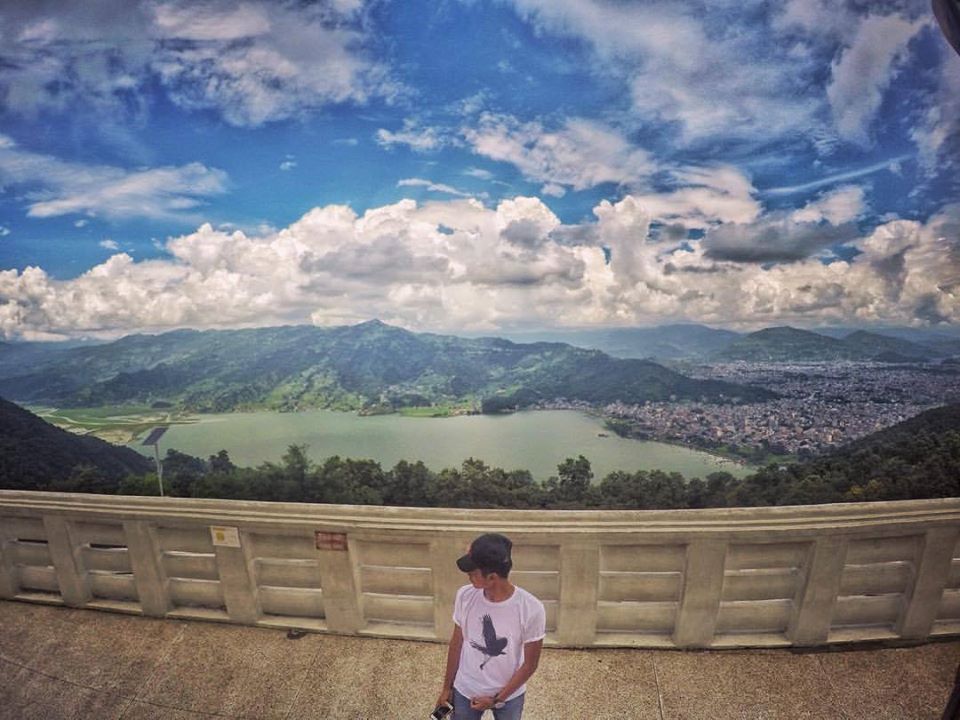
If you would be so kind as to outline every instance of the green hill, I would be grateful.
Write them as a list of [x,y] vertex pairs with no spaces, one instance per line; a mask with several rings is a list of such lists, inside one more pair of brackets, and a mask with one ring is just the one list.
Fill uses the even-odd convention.
[[843,341],[813,332],[789,327],[775,327],[758,331],[737,339],[716,355],[718,360],[739,360],[759,362],[825,361],[868,359],[868,355],[854,347],[846,345]]
[[778,505],[952,497],[960,496],[960,403],[929,410],[894,426],[872,434],[811,460],[786,467],[770,466],[747,478],[732,482],[725,501],[729,505]]
[[308,408],[361,409],[432,405],[471,407],[481,404],[489,413],[557,399],[598,403],[677,399],[762,400],[774,395],[762,389],[722,382],[692,379],[649,361],[614,359],[600,352],[556,343],[518,344],[495,338],[466,339],[452,336],[414,333],[373,320],[359,325],[330,328],[295,326],[223,331],[177,331],[156,336],[133,335],[109,344],[64,350],[47,359],[39,359],[30,372],[15,374],[0,368],[0,392],[23,402],[73,407],[166,402],[190,411],[217,412],[258,408],[285,410]]
[[112,492],[118,481],[129,474],[144,474],[152,469],[152,462],[132,450],[115,446],[93,437],[81,437],[59,429],[13,403],[0,398],[0,487],[11,489],[30,489],[57,486],[72,477],[85,476],[90,489]]
[[669,360],[690,359],[705,359],[725,348],[741,335],[735,332],[694,324],[674,324],[655,327],[639,328],[616,328],[580,330],[558,330],[509,335],[510,339],[520,342],[534,342],[538,341],[561,342],[580,347],[599,350],[609,355],[620,358],[648,358]]
[[929,360],[939,355],[934,350],[903,339],[860,330],[852,333],[843,338],[843,344],[872,358],[887,361],[897,358],[909,361],[920,361]]
[[735,340],[713,355],[715,359],[724,361],[785,362],[870,361],[887,362],[924,362],[943,355],[932,348],[897,337],[860,330],[851,332],[841,338],[790,327],[775,327],[758,331]]

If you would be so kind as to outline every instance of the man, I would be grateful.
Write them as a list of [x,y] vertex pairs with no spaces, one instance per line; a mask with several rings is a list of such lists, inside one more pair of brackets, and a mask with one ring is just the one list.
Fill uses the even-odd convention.
[[505,536],[493,533],[482,535],[472,542],[467,553],[456,561],[459,569],[467,574],[470,584],[460,588],[456,597],[453,617],[455,625],[449,645],[443,686],[437,705],[452,701],[455,720],[479,720],[485,710],[492,708],[495,720],[520,720],[523,708],[526,682],[537,669],[545,632],[545,607],[534,595],[510,583],[512,542]]

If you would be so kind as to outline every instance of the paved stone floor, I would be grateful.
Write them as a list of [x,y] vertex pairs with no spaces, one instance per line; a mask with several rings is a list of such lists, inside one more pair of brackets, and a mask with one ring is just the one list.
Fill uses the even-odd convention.
[[[441,679],[445,648],[440,644],[330,636],[311,634],[291,641],[283,631],[206,623],[163,620],[0,601],[0,718],[14,720],[75,718],[79,720],[192,720],[198,718],[331,719],[427,719]],[[820,720],[940,718],[960,656],[960,641],[907,648],[794,653],[786,651],[691,652],[623,650],[545,650],[537,676],[530,682],[525,720],[636,718],[641,720],[810,718]]]

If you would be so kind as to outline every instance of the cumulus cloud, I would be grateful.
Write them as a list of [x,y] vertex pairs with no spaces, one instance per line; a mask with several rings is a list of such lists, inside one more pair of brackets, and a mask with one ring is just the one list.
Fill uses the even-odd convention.
[[804,222],[819,222],[825,220],[833,225],[837,225],[857,219],[866,210],[865,194],[864,189],[857,185],[850,185],[841,187],[826,193],[809,202],[803,207],[792,213],[792,217],[795,221]]
[[831,65],[831,78],[826,90],[836,127],[841,137],[862,145],[870,143],[869,129],[891,80],[898,61],[904,54],[910,40],[926,25],[927,21],[910,21],[898,15],[867,16],[860,24],[857,32],[850,45],[840,53]]
[[667,223],[681,222],[688,227],[701,229],[720,222],[743,223],[752,221],[761,212],[761,205],[754,197],[756,190],[749,179],[737,168],[726,165],[703,167],[689,167],[677,169],[671,173],[673,184],[679,186],[673,190],[655,193],[632,193],[634,197],[655,220]]
[[705,256],[711,259],[755,263],[788,262],[804,259],[825,247],[839,243],[851,241],[857,237],[856,227],[850,224],[834,225],[824,222],[799,222],[790,216],[776,215],[751,224],[732,224],[724,225],[710,231],[704,240]]
[[117,242],[111,239],[104,239],[99,243],[99,247],[113,251],[119,250],[119,246]]
[[[257,235],[215,229],[209,225],[166,242],[167,259],[137,261],[121,252],[75,279],[58,281],[37,267],[0,272],[0,331],[7,337],[96,334],[109,335],[182,327],[223,327],[301,322],[337,324],[375,317],[413,328],[447,331],[492,330],[518,325],[571,326],[656,323],[672,319],[722,324],[917,323],[960,321],[960,207],[946,208],[925,223],[892,219],[864,235],[848,236],[853,259],[828,262],[802,254],[822,245],[823,234],[854,232],[849,224],[814,223],[774,214],[754,220],[754,227],[766,228],[779,257],[795,254],[790,265],[730,261],[729,248],[737,245],[739,226],[711,230],[704,240],[689,239],[681,232],[654,232],[654,219],[641,200],[629,195],[617,203],[601,202],[594,210],[596,221],[568,227],[538,198],[516,197],[489,208],[473,198],[419,203],[408,200],[358,213],[345,206],[317,207],[286,228]],[[804,209],[839,219],[855,212],[854,192],[848,189],[845,202],[832,205],[841,195],[820,198]],[[727,258],[717,248],[727,232]]]
[[0,55],[0,89],[6,110],[30,115],[43,110],[66,112],[90,106],[104,116],[116,112],[125,117],[146,112],[145,89],[157,82],[171,101],[187,109],[213,109],[233,125],[252,126],[297,116],[332,103],[364,103],[372,97],[393,98],[400,90],[384,66],[371,59],[366,49],[370,41],[359,2],[286,3],[162,2],[107,0],[96,4],[63,2],[8,4],[0,13],[5,43]]
[[703,242],[706,257],[714,260],[744,263],[764,263],[793,262],[807,258],[830,246],[855,240],[858,236],[858,229],[853,223],[866,208],[864,190],[859,186],[846,186],[821,195],[797,210],[768,213],[751,222],[732,222],[716,226],[708,232]]
[[511,116],[483,112],[476,127],[465,127],[462,132],[468,144],[476,154],[495,160],[513,164],[530,180],[546,183],[546,194],[557,195],[563,186],[579,190],[605,183],[644,185],[656,166],[648,152],[631,144],[621,133],[599,122],[580,118],[567,119],[561,128],[549,131],[539,122],[521,122]]
[[201,206],[206,198],[225,193],[228,176],[222,171],[196,162],[181,166],[130,170],[117,167],[66,162],[54,157],[21,149],[10,138],[0,135],[0,183],[21,189],[28,205],[28,215],[32,217],[50,217],[71,214],[101,215],[114,218],[145,217],[159,219],[192,219],[191,211]]

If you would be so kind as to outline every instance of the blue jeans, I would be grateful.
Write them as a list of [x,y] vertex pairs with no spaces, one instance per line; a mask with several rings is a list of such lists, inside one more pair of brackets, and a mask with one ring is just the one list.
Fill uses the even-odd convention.
[[[453,720],[480,720],[484,711],[475,710],[470,707],[470,699],[464,696],[454,688],[453,695],[454,710],[453,715]],[[492,711],[495,720],[520,720],[523,709],[525,697],[525,693],[509,701],[500,709]]]

